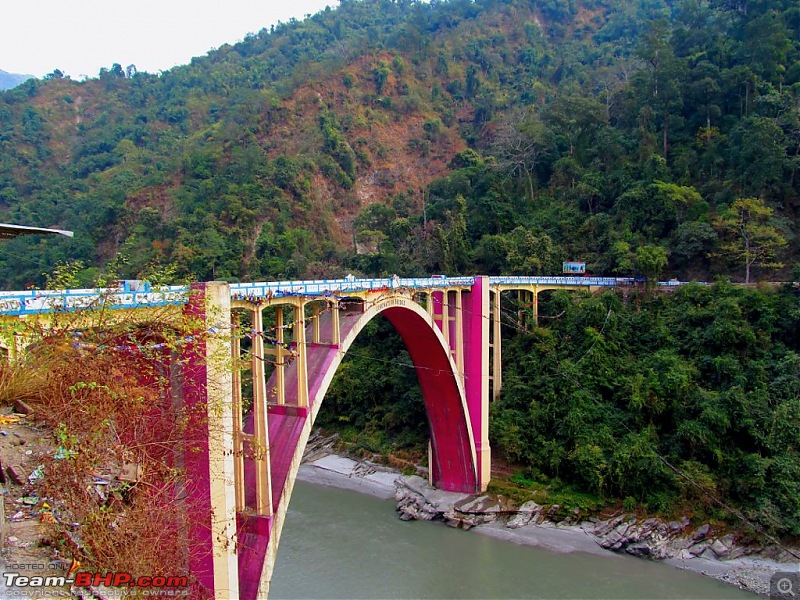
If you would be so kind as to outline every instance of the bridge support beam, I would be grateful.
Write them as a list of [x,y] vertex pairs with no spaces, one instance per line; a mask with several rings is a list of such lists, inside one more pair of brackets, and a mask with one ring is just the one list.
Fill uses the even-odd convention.
[[238,563],[235,551],[236,544],[235,477],[233,431],[233,406],[230,331],[231,315],[229,286],[223,282],[194,284],[185,313],[196,333],[184,351],[182,396],[191,422],[186,432],[190,450],[183,456],[186,469],[185,504],[188,512],[188,530],[191,547],[189,567],[202,591],[192,596],[222,600],[239,597]]
[[488,434],[489,416],[489,365],[490,301],[489,278],[485,276],[476,276],[474,285],[469,293],[465,294],[463,327],[464,331],[464,366],[466,399],[476,452],[476,461],[478,480],[478,491],[486,491],[491,477],[491,453]]
[[305,313],[305,303],[301,300],[298,305],[294,306],[293,338],[297,364],[297,406],[305,408],[309,407],[307,360],[306,328]]
[[491,375],[492,387],[492,396],[493,400],[498,400],[502,386],[502,350],[501,327],[501,295],[499,289],[493,292],[492,300],[491,317],[492,334],[491,338],[492,362],[492,371]]
[[267,395],[264,358],[265,354],[263,318],[261,306],[257,306],[253,312],[253,322],[252,349],[253,409],[254,424],[253,435],[248,435],[241,431],[235,433],[247,438],[256,466],[255,474],[256,496],[256,515],[272,515],[272,506],[270,472],[270,448],[267,419]]

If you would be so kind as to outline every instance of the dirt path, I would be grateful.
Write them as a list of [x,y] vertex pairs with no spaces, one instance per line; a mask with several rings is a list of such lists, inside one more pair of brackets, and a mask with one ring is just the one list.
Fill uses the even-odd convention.
[[52,432],[37,425],[33,420],[29,407],[22,403],[12,406],[0,407],[0,482],[2,489],[0,519],[0,572],[4,576],[0,580],[0,592],[4,597],[9,590],[20,588],[7,585],[13,572],[25,577],[43,577],[65,575],[70,562],[69,557],[62,557],[51,543],[45,524],[52,516],[49,509],[53,500],[40,497],[36,488],[42,476],[40,468],[42,458],[57,451]]

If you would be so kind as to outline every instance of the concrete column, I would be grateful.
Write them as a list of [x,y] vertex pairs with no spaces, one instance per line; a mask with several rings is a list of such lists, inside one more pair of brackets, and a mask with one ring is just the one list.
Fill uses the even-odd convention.
[[231,341],[231,355],[233,363],[232,376],[232,397],[233,437],[234,447],[233,458],[234,458],[236,510],[241,512],[245,507],[244,480],[244,445],[242,415],[241,365],[240,322],[239,315],[232,312],[231,319],[232,332]]
[[330,309],[332,312],[332,338],[331,343],[338,347],[341,343],[340,322],[339,305],[337,300],[332,300],[330,303]]
[[182,395],[191,422],[187,432],[188,450],[184,457],[186,468],[186,506],[191,512],[188,516],[189,541],[191,545],[190,568],[199,585],[219,600],[237,598],[239,594],[238,565],[236,552],[235,470],[233,456],[233,409],[230,333],[231,314],[229,285],[223,282],[194,283],[185,312],[194,335],[184,351]]
[[501,327],[501,295],[499,289],[494,294],[493,300],[492,321],[492,351],[492,355],[493,399],[498,399],[502,388],[502,350]]
[[315,345],[320,343],[320,322],[319,318],[320,314],[320,306],[318,302],[312,304],[313,321],[312,324],[313,328],[312,333],[312,341]]
[[449,296],[449,291],[442,292],[441,319],[441,327],[446,346],[451,347],[450,340],[450,331]]
[[268,435],[267,412],[267,395],[264,360],[266,356],[264,342],[263,318],[261,305],[257,305],[253,313],[252,323],[254,331],[252,338],[252,359],[254,438],[252,444],[255,464],[256,494],[256,512],[260,515],[270,515],[272,511],[270,472],[270,447]]
[[464,375],[464,346],[463,323],[463,309],[462,294],[461,290],[457,290],[455,294],[455,343],[454,345],[456,366],[463,383]]
[[476,276],[465,307],[466,314],[464,327],[465,333],[465,392],[476,452],[478,491],[485,491],[491,478],[491,454],[488,435],[489,413],[489,334],[490,320],[489,279],[485,276]]
[[309,407],[308,388],[307,365],[307,351],[305,325],[304,310],[304,303],[301,299],[298,305],[294,307],[294,336],[297,366],[297,399],[299,407]]
[[275,347],[276,367],[276,389],[275,400],[277,404],[281,405],[285,404],[285,376],[284,317],[282,306],[277,306],[275,310],[275,316],[276,326],[275,335],[276,343]]

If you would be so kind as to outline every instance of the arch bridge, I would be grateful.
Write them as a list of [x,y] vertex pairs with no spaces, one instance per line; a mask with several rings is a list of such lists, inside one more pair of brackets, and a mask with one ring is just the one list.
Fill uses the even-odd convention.
[[[182,307],[207,334],[197,339],[183,369],[181,396],[185,403],[203,406],[209,417],[197,437],[201,451],[185,460],[192,505],[208,506],[210,518],[191,522],[187,538],[197,551],[191,553],[190,568],[208,597],[253,599],[267,597],[281,532],[298,468],[317,413],[342,359],[360,332],[376,315],[383,315],[402,337],[417,373],[430,427],[429,462],[430,483],[439,489],[469,493],[485,491],[491,477],[488,423],[490,394],[497,397],[501,386],[501,293],[515,291],[538,319],[538,293],[554,289],[589,290],[634,285],[631,278],[571,277],[463,277],[397,278],[385,279],[347,279],[226,284],[214,282],[154,289],[138,282],[123,282],[119,289],[11,292],[0,292],[0,316],[25,319],[33,315],[82,310],[105,294],[112,309],[134,310],[167,305]],[[12,357],[20,351],[20,338],[1,341]]]

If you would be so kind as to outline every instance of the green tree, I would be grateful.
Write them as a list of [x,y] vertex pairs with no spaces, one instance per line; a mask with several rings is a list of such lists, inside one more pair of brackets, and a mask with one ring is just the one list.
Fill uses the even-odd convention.
[[751,269],[756,266],[764,268],[781,268],[783,264],[775,260],[777,253],[788,244],[773,216],[773,209],[767,206],[763,200],[756,198],[738,198],[726,209],[719,214],[713,223],[721,239],[719,250],[720,255],[729,257],[745,267],[745,283],[749,285],[751,278]]
[[648,288],[654,287],[663,270],[667,264],[668,253],[663,247],[654,245],[644,245],[637,248],[635,254],[635,261],[638,271],[647,278],[647,284]]

